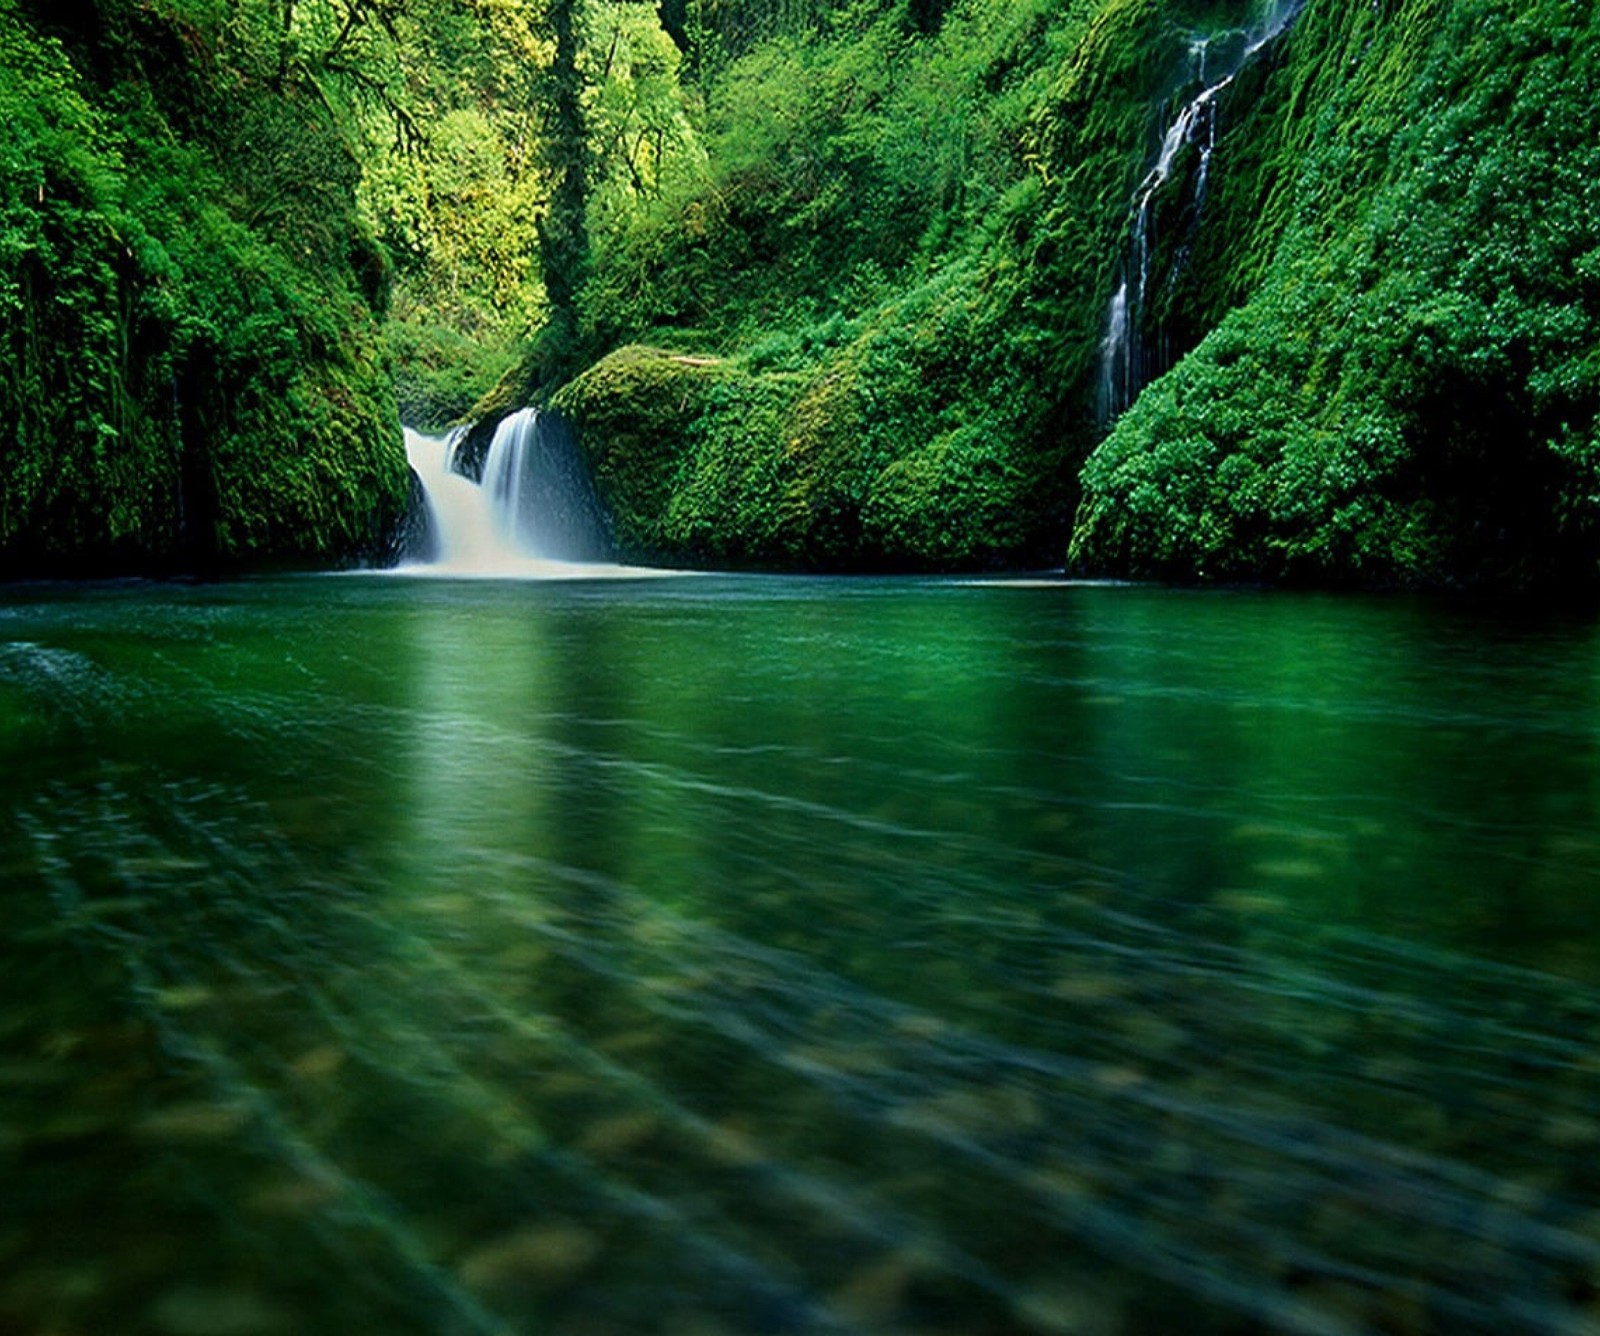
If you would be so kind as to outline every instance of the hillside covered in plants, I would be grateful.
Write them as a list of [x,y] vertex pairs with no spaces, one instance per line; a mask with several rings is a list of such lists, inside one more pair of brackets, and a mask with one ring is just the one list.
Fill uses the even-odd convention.
[[408,505],[397,419],[428,429],[476,418],[478,450],[498,414],[535,401],[573,425],[625,560],[812,570],[1053,567],[1100,575],[1378,585],[1556,587],[1596,584],[1600,555],[1600,14],[1564,0],[1303,0],[330,0],[224,5],[206,0],[86,0],[65,9],[0,0],[6,169],[0,185],[4,503],[0,547],[12,564],[382,559]]
[[409,500],[389,366],[377,325],[389,285],[389,261],[355,210],[361,169],[337,127],[337,107],[319,93],[260,5],[255,11],[214,4],[24,4],[0,0],[0,567],[29,574],[230,568],[277,561],[328,562],[380,557]]

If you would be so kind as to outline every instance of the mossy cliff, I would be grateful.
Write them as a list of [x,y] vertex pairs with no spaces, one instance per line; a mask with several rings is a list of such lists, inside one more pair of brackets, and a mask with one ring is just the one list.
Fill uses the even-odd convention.
[[0,0],[0,482],[0,570],[10,573],[224,568],[271,563],[340,563],[378,555],[407,506],[408,484],[388,368],[375,330],[388,263],[355,222],[354,187],[359,174],[322,103],[258,69],[221,8],[112,1],[44,6]]
[[[708,189],[667,201],[599,249],[585,309],[598,348],[631,334],[716,360],[706,367],[627,346],[600,361],[555,397],[591,453],[626,556],[809,569],[968,568],[1059,564],[1076,493],[1074,474],[1095,433],[1094,389],[1103,312],[1127,214],[1162,99],[1178,81],[1189,26],[1249,7],[1118,1],[1099,5],[956,5],[935,34],[911,29],[893,4],[808,42],[778,40],[733,65],[711,97],[722,118],[710,138],[731,160],[713,158]],[[748,103],[768,107],[815,76],[830,81],[831,97],[802,96],[797,121],[758,141]]]
[[1596,583],[1600,559],[1600,17],[1591,6],[1416,0],[1345,6],[1312,1],[1231,133],[1220,174],[1224,187],[1186,280],[1188,317],[1204,341],[1142,396],[1087,461],[1071,551],[1086,571],[1162,576],[1553,588]]
[[[1152,202],[1152,284],[1144,333],[1158,375],[1109,428],[1097,405],[1109,299],[1128,263],[1130,202],[1176,109],[1199,89],[1192,56],[1198,35],[1263,29],[1266,6],[1125,0],[1009,7],[1004,21],[978,0],[953,6],[936,32],[910,31],[894,6],[805,38],[775,39],[730,65],[712,91],[711,187],[678,195],[600,246],[586,297],[594,353],[631,338],[679,349],[678,359],[634,347],[610,354],[557,396],[581,431],[630,556],[817,568],[1060,563],[1094,574],[1378,584],[1592,584],[1600,548],[1600,86],[1595,11],[1547,0],[1511,9],[1482,0],[1309,0],[1218,96],[1214,153],[1186,143]],[[807,103],[758,143],[741,110],[756,91],[773,95],[821,70],[836,82],[829,111]],[[968,140],[964,159],[930,146],[915,176],[903,116],[921,106],[928,128],[955,133],[924,103],[938,80]]]

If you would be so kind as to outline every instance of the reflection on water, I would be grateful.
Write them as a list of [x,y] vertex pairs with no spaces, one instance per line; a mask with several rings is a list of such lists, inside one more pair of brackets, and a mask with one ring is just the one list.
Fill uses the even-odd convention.
[[1596,628],[1588,622],[1507,623],[1425,604],[1128,589],[740,579],[521,585],[368,579],[14,590],[0,615],[0,878],[7,923],[0,974],[0,1331],[158,1333],[642,1333],[1593,1332],[1600,1328],[1600,850]]

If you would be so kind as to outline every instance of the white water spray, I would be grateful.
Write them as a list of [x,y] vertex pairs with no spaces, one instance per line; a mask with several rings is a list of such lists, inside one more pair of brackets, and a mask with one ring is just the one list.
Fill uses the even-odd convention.
[[499,424],[484,461],[480,489],[486,496],[489,519],[504,550],[530,556],[547,556],[539,549],[536,519],[527,513],[525,484],[529,465],[529,448],[538,426],[539,410],[529,408],[508,417]]

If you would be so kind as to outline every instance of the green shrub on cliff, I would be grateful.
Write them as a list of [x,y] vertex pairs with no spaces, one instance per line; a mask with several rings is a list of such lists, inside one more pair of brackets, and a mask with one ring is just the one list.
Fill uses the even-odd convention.
[[991,363],[972,344],[978,301],[967,271],[953,270],[863,322],[849,338],[765,342],[745,358],[704,358],[632,346],[603,359],[554,397],[589,452],[601,496],[613,514],[622,555],[635,559],[830,569],[1040,563],[1061,535],[1049,528],[1062,503],[1050,479],[1065,476],[1040,450],[1029,397],[1005,394],[1005,382],[978,379]]

